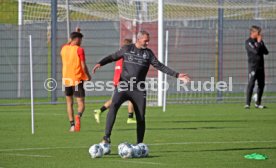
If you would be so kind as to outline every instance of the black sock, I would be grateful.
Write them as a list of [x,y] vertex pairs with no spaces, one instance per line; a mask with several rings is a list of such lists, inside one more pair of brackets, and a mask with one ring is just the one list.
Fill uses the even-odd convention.
[[78,114],[81,118],[82,116],[82,112],[78,112]]
[[129,112],[128,114],[128,118],[133,118],[133,112]]
[[107,143],[111,143],[110,136],[111,135],[105,135],[103,138],[103,140],[107,141]]
[[74,121],[70,121],[70,124],[71,126],[75,126],[75,122]]
[[104,106],[103,106],[100,108],[101,112],[104,112],[107,108]]

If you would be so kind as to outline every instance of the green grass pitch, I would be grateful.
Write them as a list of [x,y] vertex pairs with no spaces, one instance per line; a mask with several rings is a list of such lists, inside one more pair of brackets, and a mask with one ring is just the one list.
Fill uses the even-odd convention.
[[[58,105],[35,105],[35,135],[31,135],[30,122],[30,106],[1,106],[0,111],[1,118],[0,125],[1,134],[0,147],[0,167],[7,168],[16,167],[37,168],[52,167],[65,168],[89,167],[102,168],[115,168],[130,167],[134,168],[171,167],[204,168],[208,167],[213,168],[272,168],[276,166],[276,104],[268,104],[268,109],[259,110],[255,109],[248,110],[244,110],[242,104],[220,104],[198,105],[169,105],[167,110],[164,114],[160,108],[152,107],[147,107],[147,128],[145,138],[145,143],[149,144],[150,154],[149,158],[133,159],[121,159],[117,154],[117,145],[122,142],[127,141],[131,143],[135,143],[136,136],[135,125],[126,125],[127,113],[127,109],[124,107],[120,109],[114,129],[112,137],[112,154],[98,159],[91,159],[88,153],[89,146],[93,144],[98,143],[103,135],[105,119],[105,113],[102,117],[102,123],[97,125],[92,117],[92,109],[100,106],[100,104],[88,104],[82,120],[82,128],[80,133],[68,133],[69,125],[66,113],[66,108],[64,104]],[[268,155],[270,159],[263,161],[247,160],[242,157],[246,154],[256,152]]]

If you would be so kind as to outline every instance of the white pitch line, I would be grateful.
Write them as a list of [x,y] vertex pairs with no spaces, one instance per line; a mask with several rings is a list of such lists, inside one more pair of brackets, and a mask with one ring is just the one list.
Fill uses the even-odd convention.
[[64,114],[56,113],[51,114],[49,113],[48,113],[35,113],[38,115],[48,115],[61,116],[66,116],[65,112]]
[[75,147],[50,147],[34,148],[26,148],[10,149],[0,149],[0,152],[11,151],[24,151],[39,150],[46,150],[61,149],[70,149],[81,148],[85,148],[88,146],[79,146]]
[[14,153],[16,154],[11,153],[7,153],[4,155],[18,156],[29,157],[33,157],[46,158],[52,157],[53,156],[45,155],[36,155],[24,154]]
[[[54,116],[66,116],[66,113],[63,114],[59,113],[36,113],[36,115],[42,115],[49,116],[47,115],[51,116],[49,115]],[[19,116],[20,115],[25,116],[26,115],[30,115],[26,113],[17,114],[19,113],[10,113],[8,114],[9,116],[14,115]]]
[[132,161],[128,160],[130,161],[126,160],[117,160],[115,161],[119,162],[123,163],[121,162],[130,163],[143,164],[157,165],[165,165],[162,163],[150,162],[136,161]]
[[183,145],[198,144],[237,144],[252,143],[272,143],[276,142],[276,140],[272,140],[268,141],[233,141],[215,142],[217,141],[211,142],[183,142],[167,143],[161,143],[147,144],[151,146],[156,146],[171,145]]
[[[147,144],[150,146],[158,146],[175,145],[184,145],[201,144],[238,144],[255,143],[275,143],[276,141],[276,140],[269,140],[265,141],[227,141],[223,141],[205,142],[179,142],[163,143],[159,143]],[[84,148],[88,148],[88,146],[77,146],[73,147],[50,147],[32,148],[25,148],[7,149],[0,149],[0,152],[13,151],[23,151],[40,150],[47,150],[64,149],[73,149]],[[112,145],[115,146],[117,145]]]

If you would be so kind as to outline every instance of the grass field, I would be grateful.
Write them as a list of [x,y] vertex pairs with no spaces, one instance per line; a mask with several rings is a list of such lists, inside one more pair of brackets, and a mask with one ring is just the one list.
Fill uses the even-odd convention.
[[[0,149],[0,167],[6,168],[15,167],[37,168],[50,167],[68,168],[85,167],[94,167],[98,168],[105,167],[119,168],[124,167],[140,168],[163,167],[178,167],[197,168],[201,167],[220,168],[261,168],[272,168],[276,166],[276,121],[275,104],[268,104],[269,108],[261,110],[254,109],[250,110],[243,110],[241,104],[191,105],[169,105],[166,113],[161,112],[161,108],[149,107],[147,110],[147,129],[145,139],[145,143],[149,144],[150,150],[150,157],[141,159],[121,159],[117,154],[117,145],[122,142],[127,141],[131,143],[135,143],[135,125],[126,125],[127,114],[126,108],[122,108],[118,115],[112,137],[112,154],[99,159],[91,159],[88,153],[89,146],[99,142],[103,135],[105,114],[102,118],[104,123],[97,125],[92,117],[91,110],[101,105],[98,104],[88,105],[82,120],[82,130],[78,133],[68,133],[69,125],[67,119],[65,105],[61,105],[36,105],[35,110],[36,131],[35,135],[31,135],[30,122],[30,107],[26,106],[2,106],[0,110],[1,117],[0,128],[1,132]],[[255,152],[265,154],[269,156],[269,160],[261,161],[247,160],[242,157],[246,154]]]

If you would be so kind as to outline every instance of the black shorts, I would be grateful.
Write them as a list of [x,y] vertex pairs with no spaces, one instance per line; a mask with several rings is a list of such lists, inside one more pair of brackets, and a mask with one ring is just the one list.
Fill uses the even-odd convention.
[[85,91],[83,87],[83,82],[75,86],[65,87],[65,95],[68,96],[72,96],[74,95],[76,97],[81,97],[79,98],[85,97]]

